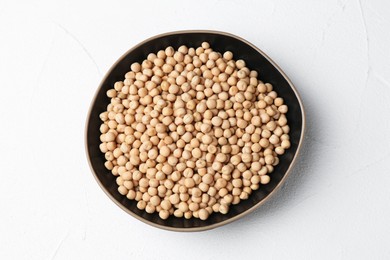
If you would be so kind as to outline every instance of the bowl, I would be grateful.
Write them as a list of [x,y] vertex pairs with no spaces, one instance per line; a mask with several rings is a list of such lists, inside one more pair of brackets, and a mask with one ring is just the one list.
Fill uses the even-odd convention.
[[[155,227],[173,231],[200,231],[218,227],[243,217],[262,205],[272,196],[285,180],[295,162],[299,152],[303,138],[305,126],[305,115],[301,100],[294,86],[282,70],[263,52],[255,46],[244,39],[228,33],[214,31],[193,30],[164,33],[150,38],[133,47],[118,59],[106,74],[100,84],[92,101],[86,122],[85,143],[87,158],[93,174],[100,186],[110,199],[127,213],[140,220]],[[271,181],[266,185],[261,185],[259,189],[253,192],[247,200],[242,200],[239,204],[231,206],[229,212],[225,215],[218,213],[213,213],[206,221],[194,218],[188,219],[171,216],[167,220],[162,220],[157,213],[150,214],[136,207],[136,201],[131,201],[117,191],[116,178],[104,167],[105,157],[99,148],[100,140],[100,134],[99,127],[101,123],[99,114],[105,111],[110,101],[105,92],[113,86],[115,82],[123,79],[125,73],[129,71],[131,63],[143,61],[149,53],[158,51],[172,45],[176,49],[181,45],[192,47],[200,46],[203,41],[208,41],[213,49],[219,52],[232,51],[235,59],[243,59],[251,70],[259,71],[259,77],[262,81],[271,83],[278,95],[284,99],[289,108],[287,115],[288,123],[290,127],[290,135],[291,147],[280,157],[280,162],[271,174]]]

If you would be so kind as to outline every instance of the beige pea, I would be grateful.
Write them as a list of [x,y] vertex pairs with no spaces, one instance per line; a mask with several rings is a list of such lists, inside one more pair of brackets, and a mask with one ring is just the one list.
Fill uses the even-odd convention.
[[188,211],[184,213],[184,217],[187,219],[190,219],[193,215],[191,211]]
[[202,181],[199,185],[199,189],[203,192],[207,192],[209,189],[209,185],[203,182]]
[[281,143],[281,147],[284,149],[286,149],[290,148],[291,144],[289,140],[285,139],[287,140],[283,140]]
[[271,165],[274,163],[275,159],[273,155],[266,155],[265,158],[265,163]]
[[184,182],[184,184],[187,188],[191,188],[195,186],[195,181],[191,178],[186,178]]
[[279,97],[278,97],[274,99],[274,104],[278,107],[284,104],[284,102],[283,98]]
[[228,190],[226,188],[222,188],[218,191],[218,195],[222,197],[226,195],[227,193],[228,195]]
[[240,195],[241,196],[239,196],[241,200],[245,200],[248,199],[249,195],[247,192],[243,191]]
[[228,61],[231,60],[232,60],[233,56],[233,53],[231,51],[227,51],[223,54],[223,58]]
[[256,162],[252,162],[251,165],[251,170],[255,172],[258,172],[261,168],[262,166],[260,162],[254,161]]
[[184,213],[178,209],[176,209],[173,214],[174,216],[180,218],[184,216]]
[[116,137],[116,135],[112,132],[107,132],[104,136],[105,142],[110,142],[115,141]]
[[173,168],[172,166],[168,164],[164,164],[164,166],[162,168],[162,172],[168,175],[172,173],[173,169]]
[[165,156],[163,157],[168,157],[170,155],[171,151],[168,146],[162,146],[160,149],[160,155]]
[[211,144],[213,140],[211,136],[206,134],[207,135],[203,135],[202,137],[202,141],[203,143],[209,145],[207,144]]
[[242,160],[244,163],[248,163],[252,161],[252,155],[250,154],[243,154],[242,156]]
[[281,127],[280,126],[276,127],[276,128],[273,133],[275,133],[273,134],[279,137],[283,134],[283,131]]
[[280,146],[275,148],[275,152],[279,155],[283,155],[285,153],[285,149],[282,147]]
[[261,138],[261,139],[259,143],[261,147],[266,148],[269,146],[269,140],[266,138]]
[[183,123],[186,124],[190,124],[192,123],[194,119],[193,115],[189,114],[186,114],[183,119]]
[[199,212],[199,218],[202,220],[206,220],[209,216],[209,212],[205,209],[200,209]]
[[145,211],[150,214],[154,213],[156,209],[156,207],[150,203],[147,203],[146,208],[145,206]]
[[115,98],[117,94],[117,91],[115,89],[111,89],[107,91],[106,94],[107,96],[111,98]]
[[199,210],[199,204],[194,202],[191,202],[189,205],[189,210],[193,212],[195,217],[196,217],[195,212]]
[[279,126],[285,126],[287,123],[287,119],[285,115],[281,115],[279,119],[278,118],[278,122]]
[[157,206],[160,204],[161,200],[159,196],[155,195],[156,196],[152,196],[150,199],[150,203],[154,206],[156,207]]
[[145,201],[141,200],[139,202],[138,200],[137,207],[138,209],[143,210],[146,208],[147,203]]
[[100,144],[99,147],[100,151],[103,153],[104,153],[108,152],[107,143],[104,142]]
[[163,200],[161,203],[161,205],[162,209],[167,210],[169,210],[172,206],[170,201],[168,200]]
[[220,205],[218,211],[222,214],[227,214],[229,210],[229,207],[226,205]]
[[290,131],[290,127],[287,125],[283,126],[282,129],[284,134],[288,134]]
[[192,150],[192,156],[195,158],[200,158],[202,155],[202,153],[200,149],[198,148],[196,148]]
[[128,199],[133,200],[136,198],[136,192],[133,190],[129,190],[128,194],[126,196]]
[[122,195],[127,195],[128,191],[128,189],[127,188],[123,186],[119,186],[118,188],[118,192]]
[[278,136],[277,135],[273,135],[269,138],[269,142],[274,145],[278,144],[279,142],[280,141]]
[[165,210],[161,210],[159,213],[159,217],[164,220],[168,218],[169,216],[169,211],[164,209]]
[[245,61],[240,59],[241,60],[237,60],[236,63],[236,67],[239,69],[241,69],[245,67],[246,65]]
[[281,141],[285,140],[289,140],[290,138],[288,134],[283,134],[280,138]]
[[180,201],[179,195],[177,194],[173,194],[169,197],[169,202],[170,200],[171,204],[175,205],[179,203]]
[[268,184],[270,181],[270,177],[267,175],[264,175],[260,176],[260,183],[263,184]]
[[278,107],[278,111],[283,114],[286,114],[288,111],[288,107],[286,105],[282,105]]
[[187,203],[182,201],[182,202],[179,203],[178,208],[180,211],[184,213],[188,211],[188,205]]
[[206,184],[211,184],[214,180],[213,181],[213,176],[211,174],[207,174],[202,177],[202,182]]

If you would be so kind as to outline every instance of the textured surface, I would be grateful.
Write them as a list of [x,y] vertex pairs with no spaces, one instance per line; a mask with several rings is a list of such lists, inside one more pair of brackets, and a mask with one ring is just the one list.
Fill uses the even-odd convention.
[[[236,259],[257,254],[266,259],[348,259],[389,259],[390,219],[390,147],[390,101],[390,54],[389,49],[390,5],[388,1],[346,0],[340,1],[222,1],[198,1],[194,4],[164,1],[129,3],[125,1],[108,5],[85,1],[33,1],[2,1],[0,5],[0,77],[1,81],[0,176],[0,259],[58,259],[81,258],[177,259],[184,256],[188,259]],[[117,58],[132,46],[148,37],[159,33],[183,29],[211,29],[227,31],[247,39],[264,51],[281,66],[300,91],[307,113],[307,136],[301,158],[284,186],[271,201],[252,214],[238,221],[218,229],[200,233],[174,233],[153,228],[130,217],[109,200],[92,177],[84,155],[84,124],[89,104],[103,75]]]

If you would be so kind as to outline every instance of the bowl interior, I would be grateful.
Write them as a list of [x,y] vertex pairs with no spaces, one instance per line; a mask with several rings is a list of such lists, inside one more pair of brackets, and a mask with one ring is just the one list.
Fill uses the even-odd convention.
[[[270,194],[281,181],[286,174],[290,165],[293,161],[301,140],[301,135],[303,123],[303,113],[299,99],[286,78],[269,60],[253,47],[233,36],[214,32],[180,32],[155,37],[137,46],[120,58],[106,75],[102,82],[92,103],[86,127],[86,147],[91,166],[98,181],[109,196],[120,206],[133,215],[137,216],[152,225],[173,230],[200,230],[214,227],[228,222],[260,203]],[[157,213],[149,214],[136,208],[136,202],[128,199],[117,192],[116,178],[104,166],[105,159],[99,148],[100,142],[99,138],[100,134],[99,129],[101,122],[99,114],[105,111],[110,99],[106,95],[106,91],[114,86],[115,81],[124,80],[124,74],[129,71],[131,63],[143,61],[149,53],[164,49],[168,46],[172,46],[176,49],[183,44],[193,48],[199,46],[204,41],[208,41],[213,49],[219,52],[232,51],[236,60],[241,59],[245,60],[248,68],[258,71],[260,80],[273,84],[275,90],[285,101],[289,108],[287,115],[288,123],[291,129],[290,134],[291,146],[281,158],[279,163],[271,175],[271,182],[266,185],[262,185],[259,190],[253,192],[248,199],[230,207],[229,213],[225,215],[214,212],[205,222],[194,218],[189,219],[170,217],[166,220],[160,219]]]

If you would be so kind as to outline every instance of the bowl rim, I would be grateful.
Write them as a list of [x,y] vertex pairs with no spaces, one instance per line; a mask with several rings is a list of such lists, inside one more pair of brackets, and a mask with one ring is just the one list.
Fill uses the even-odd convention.
[[[286,180],[296,162],[301,149],[306,129],[306,121],[304,107],[300,95],[291,81],[278,65],[266,54],[260,49],[250,42],[240,37],[233,34],[221,31],[211,30],[181,30],[177,31],[174,31],[163,33],[150,37],[135,45],[118,58],[105,74],[99,84],[95,92],[89,107],[86,120],[84,132],[84,143],[87,160],[91,171],[96,181],[107,196],[118,206],[127,213],[146,224],[165,230],[181,232],[192,232],[210,230],[225,225],[241,218],[249,214],[254,211],[269,200],[280,188]],[[286,80],[296,96],[302,113],[302,126],[300,138],[297,149],[289,166],[287,169],[285,174],[279,182],[271,192],[261,200],[250,208],[243,212],[235,216],[220,222],[201,227],[196,227],[182,228],[167,226],[155,223],[141,217],[130,210],[123,205],[113,197],[99,179],[96,172],[94,171],[91,160],[88,147],[88,131],[91,114],[93,106],[96,102],[97,96],[105,81],[119,62],[135,49],[148,42],[155,39],[170,35],[183,34],[187,34],[190,33],[196,33],[217,34],[234,38],[248,45],[257,51],[273,65],[281,74]]]

